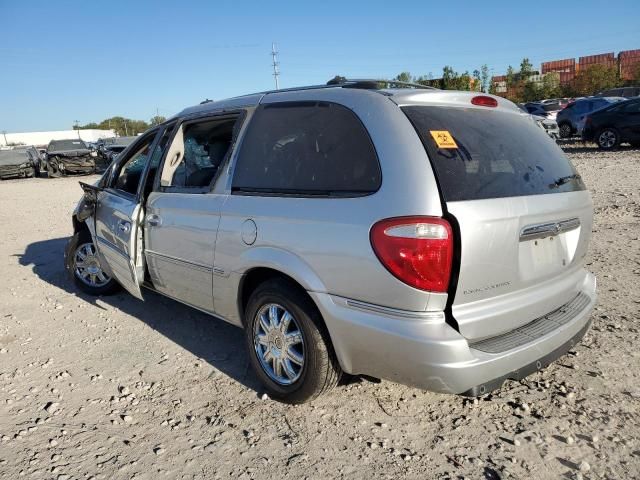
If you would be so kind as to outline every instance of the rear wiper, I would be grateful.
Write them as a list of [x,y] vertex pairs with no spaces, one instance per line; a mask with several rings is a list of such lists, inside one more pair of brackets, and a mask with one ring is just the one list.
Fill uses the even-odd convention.
[[572,174],[574,175],[563,176],[565,177],[560,177],[553,182],[553,183],[548,186],[551,188],[557,188],[567,183],[572,180],[580,180],[581,176],[578,174]]

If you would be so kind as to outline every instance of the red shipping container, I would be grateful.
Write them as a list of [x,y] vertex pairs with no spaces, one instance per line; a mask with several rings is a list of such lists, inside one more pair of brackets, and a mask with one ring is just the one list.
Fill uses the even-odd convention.
[[612,52],[609,53],[592,55],[579,58],[579,64],[580,68],[585,68],[589,66],[598,64],[603,65],[610,67],[615,66],[616,63],[615,58],[615,54]]
[[562,59],[564,60],[559,60],[544,62],[542,64],[542,74],[553,72],[568,72],[575,71],[575,59]]

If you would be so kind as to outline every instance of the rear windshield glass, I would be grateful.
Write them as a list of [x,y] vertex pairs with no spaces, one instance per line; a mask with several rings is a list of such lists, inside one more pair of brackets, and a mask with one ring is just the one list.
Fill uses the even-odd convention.
[[49,145],[49,151],[57,151],[74,150],[85,149],[87,148],[83,141],[79,140],[62,140],[58,141],[52,141]]
[[527,114],[507,113],[488,109],[452,107],[411,106],[402,108],[415,127],[429,155],[445,201],[456,201],[510,197],[576,191],[585,188],[572,165],[560,149]]

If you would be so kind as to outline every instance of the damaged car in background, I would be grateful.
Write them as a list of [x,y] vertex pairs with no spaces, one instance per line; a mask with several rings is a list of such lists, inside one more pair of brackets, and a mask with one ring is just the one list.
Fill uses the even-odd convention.
[[0,151],[0,179],[4,180],[11,178],[22,178],[33,177],[35,172],[34,163],[30,151],[24,147],[19,149],[3,150]]
[[95,173],[97,169],[96,164],[97,153],[89,149],[81,139],[70,139],[68,140],[52,140],[47,147],[45,165],[49,178],[54,178],[71,174],[90,174]]
[[99,154],[104,164],[105,169],[117,155],[126,149],[129,145],[135,141],[137,137],[133,136],[129,136],[125,137],[116,137],[112,139],[107,139],[99,149]]

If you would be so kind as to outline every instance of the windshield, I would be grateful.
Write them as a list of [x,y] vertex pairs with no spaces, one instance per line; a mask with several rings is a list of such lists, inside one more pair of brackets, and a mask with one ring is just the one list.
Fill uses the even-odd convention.
[[61,151],[70,150],[87,149],[87,148],[83,141],[79,140],[60,140],[56,141],[53,141],[49,144],[48,151]]
[[[454,107],[413,106],[402,108],[415,127],[428,153],[442,191],[445,201],[457,201],[521,196],[585,190],[584,185],[571,164],[557,145],[526,115],[487,109]],[[451,141],[447,143],[437,136],[445,134]],[[559,179],[570,179],[563,183]]]

